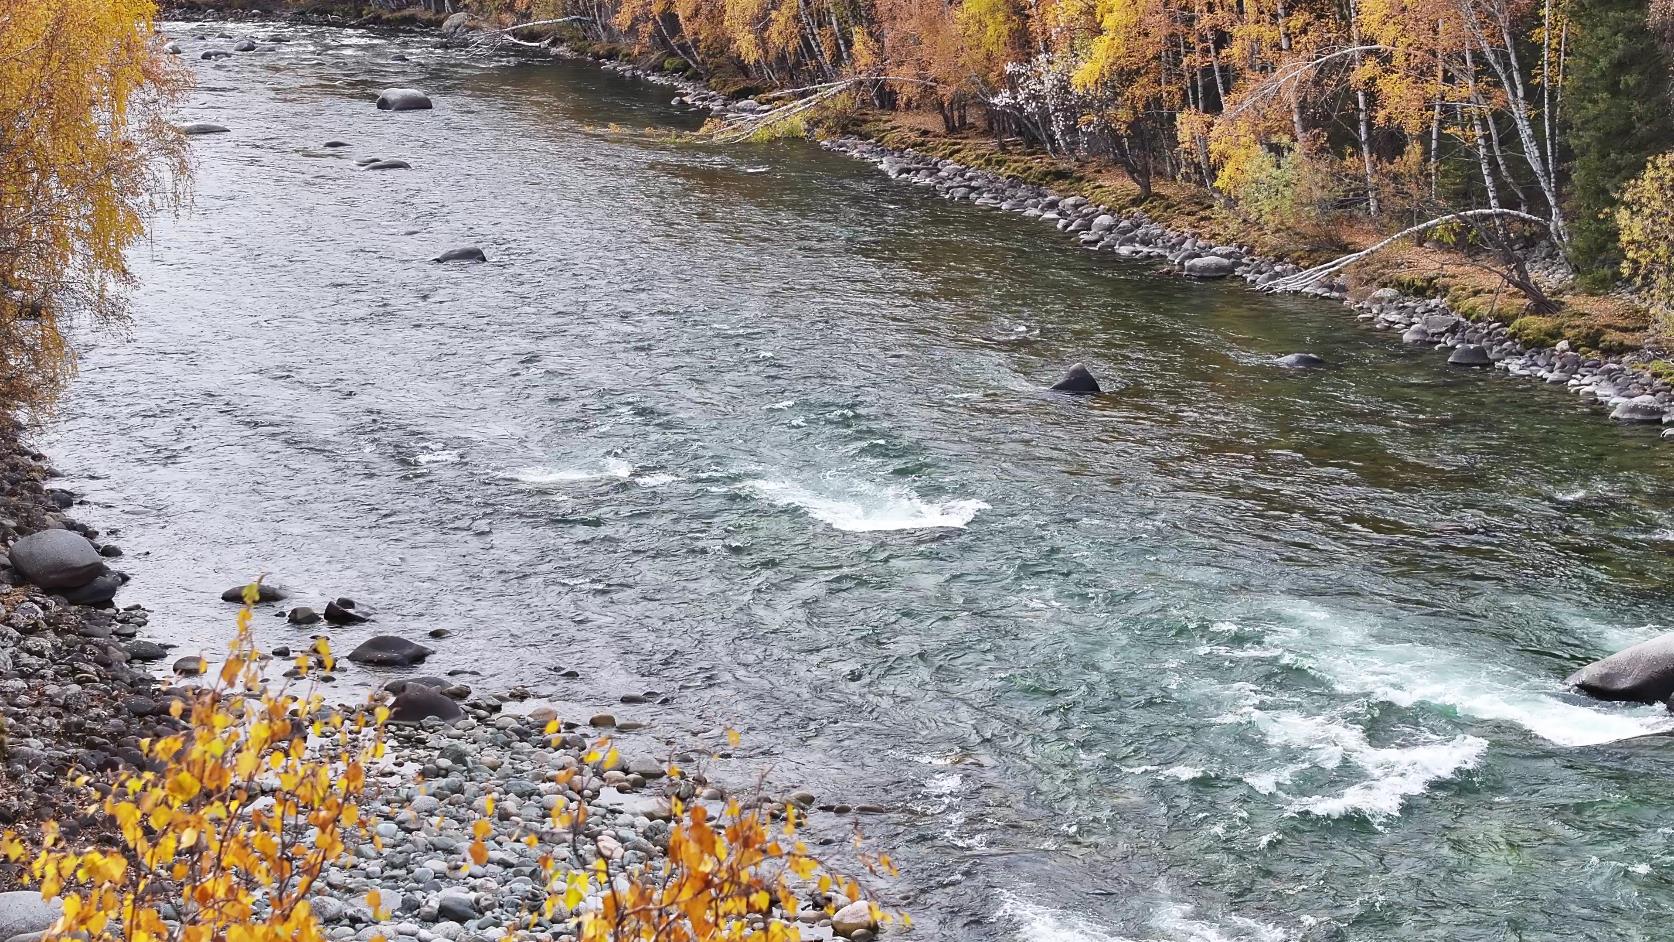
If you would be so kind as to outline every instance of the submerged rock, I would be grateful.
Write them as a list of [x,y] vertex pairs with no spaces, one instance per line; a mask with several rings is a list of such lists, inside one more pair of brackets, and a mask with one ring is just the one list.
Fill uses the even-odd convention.
[[1462,344],[1453,350],[1447,361],[1449,365],[1468,367],[1482,367],[1491,366],[1493,361],[1484,347],[1477,344]]
[[433,718],[449,723],[464,717],[464,712],[458,703],[432,687],[413,683],[395,697],[390,706],[389,723],[414,724]]
[[1327,361],[1316,355],[1305,353],[1294,353],[1277,358],[1276,363],[1283,367],[1296,369],[1321,368],[1328,365]]
[[394,635],[378,635],[364,642],[347,655],[351,661],[372,666],[409,666],[422,662],[435,650]]
[[193,122],[179,128],[181,133],[188,136],[197,136],[224,133],[229,133],[230,129],[224,126],[210,122]]
[[1077,394],[1096,394],[1102,391],[1098,381],[1083,364],[1078,363],[1073,365],[1057,383],[1050,387],[1051,391],[1056,391]]
[[408,88],[392,88],[382,92],[377,100],[378,110],[395,111],[426,110],[432,109],[433,105],[429,97],[419,90]]
[[447,250],[433,260],[440,263],[460,261],[487,262],[486,256],[481,248],[474,246],[468,246]]
[[371,620],[372,612],[368,609],[358,606],[354,600],[345,597],[341,597],[327,603],[324,612],[324,617],[327,622],[337,625],[361,624]]
[[103,559],[90,541],[78,534],[67,530],[55,529],[30,534],[16,541],[11,547],[9,553],[12,566],[29,581],[40,588],[51,590],[71,589],[89,584],[106,570]]
[[1605,700],[1653,703],[1666,701],[1674,692],[1674,632],[1633,646],[1589,665],[1570,675],[1565,682],[1592,696]]
[[329,149],[336,149],[351,146],[349,142],[341,140],[334,140],[327,140],[322,146]]
[[1190,259],[1184,263],[1183,270],[1186,276],[1202,279],[1210,279],[1223,278],[1232,274],[1236,266],[1232,260],[1212,255]]
[[364,165],[363,169],[369,171],[373,171],[407,169],[411,169],[411,165],[405,161],[397,159],[379,159]]
[[213,60],[231,58],[233,54],[229,51],[225,50],[207,50],[200,55],[201,60]]
[[1654,395],[1642,395],[1622,401],[1611,411],[1610,418],[1616,421],[1639,423],[1661,423],[1667,408]]

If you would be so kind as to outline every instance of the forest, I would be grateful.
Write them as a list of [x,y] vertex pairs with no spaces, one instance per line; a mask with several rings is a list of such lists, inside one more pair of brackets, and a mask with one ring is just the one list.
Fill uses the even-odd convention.
[[[1467,209],[1492,223],[1437,229],[1433,236],[1554,256],[1558,281],[1599,293],[1630,285],[1653,310],[1667,308],[1674,168],[1669,66],[1674,10],[1627,0],[789,0],[514,0],[471,8],[517,22],[569,22],[591,41],[654,56],[701,77],[734,76],[763,89],[811,89],[849,80],[871,106],[933,114],[946,134],[985,135],[1053,156],[1117,167],[1145,198],[1160,181],[1189,185],[1240,218],[1307,243],[1331,240],[1350,228],[1385,234]],[[1538,290],[1529,292],[1536,308],[1551,305]]]

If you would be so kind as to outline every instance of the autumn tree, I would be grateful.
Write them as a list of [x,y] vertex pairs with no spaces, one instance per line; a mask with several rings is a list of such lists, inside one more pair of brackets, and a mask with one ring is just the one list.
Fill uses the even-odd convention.
[[123,323],[130,277],[123,253],[143,232],[152,213],[178,205],[187,168],[183,139],[167,122],[168,108],[184,85],[184,71],[165,57],[151,31],[155,8],[151,0],[33,0],[0,4],[0,393],[10,405],[47,406],[74,370],[69,330],[79,318],[105,326]]

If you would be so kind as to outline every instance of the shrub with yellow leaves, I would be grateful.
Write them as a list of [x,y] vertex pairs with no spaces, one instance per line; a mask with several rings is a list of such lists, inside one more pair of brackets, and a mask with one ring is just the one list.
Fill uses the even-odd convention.
[[[359,806],[368,764],[383,753],[382,711],[347,713],[325,708],[317,693],[293,694],[286,685],[271,689],[263,678],[250,624],[259,586],[247,587],[229,654],[213,685],[172,703],[171,714],[184,721],[180,733],[142,743],[148,768],[128,773],[106,787],[95,809],[110,818],[120,835],[120,847],[74,850],[50,823],[33,845],[8,831],[0,848],[15,863],[23,862],[44,896],[63,898],[63,916],[48,937],[135,942],[323,942],[325,935],[307,900],[324,873],[366,829]],[[331,665],[331,653],[322,641],[296,664],[305,678],[312,664]]]

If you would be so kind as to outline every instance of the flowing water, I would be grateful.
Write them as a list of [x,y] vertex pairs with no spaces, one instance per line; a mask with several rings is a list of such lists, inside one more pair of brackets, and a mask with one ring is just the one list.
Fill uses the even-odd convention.
[[[212,652],[231,626],[219,589],[266,570],[313,598],[344,592],[379,606],[381,630],[454,629],[429,666],[480,672],[478,687],[524,684],[580,711],[650,688],[672,694],[668,706],[616,707],[672,739],[739,727],[752,761],[831,800],[888,805],[865,826],[907,869],[892,889],[929,938],[1139,940],[1662,940],[1674,910],[1674,747],[1662,709],[1588,703],[1560,686],[1574,666],[1665,630],[1674,539],[1674,448],[1586,415],[1570,396],[1495,376],[1464,374],[1358,326],[1340,306],[1179,281],[1075,246],[1035,221],[934,198],[807,144],[707,147],[673,133],[697,124],[660,89],[581,64],[497,62],[364,33],[274,27],[293,41],[222,63],[196,62],[201,27],[179,26],[200,81],[183,118],[228,124],[232,134],[196,138],[197,203],[133,256],[140,280],[132,336],[93,340],[77,387],[45,444],[93,506],[81,516],[116,533],[160,637]],[[1085,359],[1113,392],[1077,400],[1040,391],[1072,361]],[[412,84],[435,96],[436,111],[390,115],[371,107],[377,88]],[[1317,373],[1275,369],[1272,357],[1305,349],[1337,364]],[[487,265],[433,265],[437,252],[471,242],[487,249]],[[365,156],[408,158],[411,171],[357,171]],[[274,620],[262,640],[281,644],[304,634]]]

